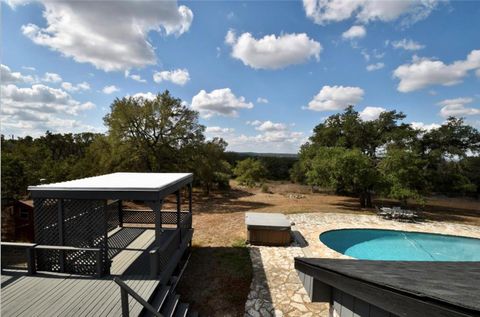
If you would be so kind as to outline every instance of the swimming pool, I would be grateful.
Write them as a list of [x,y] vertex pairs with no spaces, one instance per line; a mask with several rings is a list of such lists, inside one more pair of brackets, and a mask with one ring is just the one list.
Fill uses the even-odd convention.
[[446,235],[414,232],[374,229],[342,229],[324,232],[320,236],[320,241],[330,248],[338,252],[357,259],[374,260],[383,260],[424,261],[480,261],[480,239]]

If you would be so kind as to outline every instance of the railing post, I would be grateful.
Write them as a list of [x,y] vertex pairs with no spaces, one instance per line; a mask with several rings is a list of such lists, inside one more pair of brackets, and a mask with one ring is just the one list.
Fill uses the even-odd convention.
[[128,295],[127,291],[124,288],[120,287],[121,295],[122,316],[123,317],[129,317],[129,310]]
[[[177,230],[180,230],[181,233],[181,198],[180,190],[179,190],[177,191],[176,192],[176,206],[177,224]],[[181,234],[180,235],[180,244],[181,242]]]
[[152,250],[149,252],[150,256],[150,276],[151,278],[155,278],[158,276],[159,268],[159,258],[158,253],[156,250]]
[[[64,203],[63,199],[58,199],[58,216],[57,223],[58,221],[59,239],[59,245],[64,246]],[[59,260],[60,272],[65,272],[65,253],[62,249],[59,252]]]
[[101,277],[103,274],[103,258],[102,253],[103,253],[101,249],[100,250],[96,252],[96,269],[97,277]]
[[26,249],[27,257],[27,263],[28,275],[34,275],[36,272],[36,266],[35,251],[34,247],[30,247]]

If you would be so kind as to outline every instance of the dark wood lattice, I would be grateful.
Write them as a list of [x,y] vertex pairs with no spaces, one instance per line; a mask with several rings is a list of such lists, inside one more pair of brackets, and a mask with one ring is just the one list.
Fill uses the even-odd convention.
[[[35,199],[35,235],[37,244],[46,245],[60,245],[84,248],[102,248],[104,254],[101,258],[103,262],[103,267],[107,270],[109,262],[106,252],[107,246],[106,236],[107,225],[105,213],[105,202],[101,200],[71,199]],[[61,263],[63,258],[64,267],[63,272],[79,274],[96,274],[97,254],[91,251],[37,250],[37,265],[39,270],[54,271],[62,271]]]
[[110,231],[116,228],[120,225],[119,214],[119,210],[121,202],[121,201],[117,200],[115,201],[110,203],[104,208],[106,208],[107,218],[107,230]]

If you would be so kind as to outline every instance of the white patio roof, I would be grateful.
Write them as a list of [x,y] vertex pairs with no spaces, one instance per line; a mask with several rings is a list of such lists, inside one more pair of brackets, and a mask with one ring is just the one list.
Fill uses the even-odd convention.
[[87,192],[91,191],[102,192],[134,192],[138,191],[145,192],[157,192],[176,185],[185,181],[193,179],[193,173],[128,173],[121,172],[92,177],[57,183],[46,184],[34,186],[29,186],[28,190],[33,192],[38,191],[83,191]]

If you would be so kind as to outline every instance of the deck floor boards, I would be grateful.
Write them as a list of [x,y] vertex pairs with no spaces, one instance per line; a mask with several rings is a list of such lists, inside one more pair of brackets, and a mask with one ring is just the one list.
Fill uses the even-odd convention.
[[[26,272],[4,270],[1,277],[2,287],[1,316],[8,316],[121,316],[121,310],[120,287],[113,281],[112,276],[108,276],[101,278],[55,273],[40,272],[34,276],[21,275]],[[144,299],[148,300],[153,295],[160,281],[152,279],[145,275],[149,269],[134,270],[128,269],[134,266],[138,267],[138,261],[141,255],[153,245],[155,238],[154,230],[146,230],[133,240],[128,246],[113,257],[111,268],[111,275],[117,275]],[[130,317],[139,316],[144,307],[129,296]],[[117,229],[114,233],[120,232]]]

